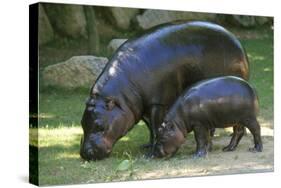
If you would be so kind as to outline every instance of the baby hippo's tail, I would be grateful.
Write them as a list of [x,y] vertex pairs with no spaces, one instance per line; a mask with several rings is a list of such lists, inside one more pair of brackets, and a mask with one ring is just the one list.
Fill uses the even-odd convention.
[[257,91],[254,87],[253,89],[253,94],[254,96],[253,98],[254,102],[253,103],[254,107],[253,105],[255,114],[257,116],[259,112],[259,99],[257,93]]

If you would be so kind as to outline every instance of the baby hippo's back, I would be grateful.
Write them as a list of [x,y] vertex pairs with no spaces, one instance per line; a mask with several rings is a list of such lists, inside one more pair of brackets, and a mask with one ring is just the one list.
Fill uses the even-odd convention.
[[[198,83],[189,88],[179,99],[175,105],[176,106],[180,105],[186,117],[184,118],[190,122],[199,122],[209,126],[217,128],[221,128],[231,126],[247,119],[255,118],[257,114],[258,110],[258,99],[252,87],[244,80],[240,78],[231,76],[224,76],[226,77],[221,77],[205,80]],[[174,110],[175,113],[178,113],[177,110]]]

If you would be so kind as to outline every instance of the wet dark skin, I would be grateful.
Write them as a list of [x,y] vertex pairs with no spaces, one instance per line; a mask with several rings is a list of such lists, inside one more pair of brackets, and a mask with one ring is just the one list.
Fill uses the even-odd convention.
[[247,82],[237,77],[229,76],[224,77],[220,77],[208,80],[202,81],[183,92],[183,93],[177,100],[166,115],[162,124],[159,129],[159,139],[156,145],[155,157],[166,157],[171,156],[176,153],[180,146],[185,140],[186,135],[193,130],[196,142],[196,151],[193,157],[205,157],[211,149],[212,145],[210,137],[210,130],[214,128],[224,128],[236,125],[229,145],[223,148],[223,151],[234,151],[244,134],[244,127],[248,128],[252,134],[254,139],[254,147],[249,149],[251,152],[261,152],[263,148],[260,130],[260,126],[256,118],[258,110],[258,99],[254,91]]
[[[144,119],[150,131],[150,145],[154,146],[158,138],[158,127],[163,121],[164,116],[169,108],[185,88],[198,81],[207,78],[225,75],[233,75],[247,79],[249,74],[247,57],[239,41],[229,32],[220,26],[205,22],[189,22],[187,23],[179,23],[164,25],[149,31],[145,34],[129,40],[120,47],[113,56],[96,81],[91,89],[90,94],[81,122],[83,130],[83,134],[81,142],[80,153],[81,157],[87,160],[93,160],[102,159],[109,156],[112,149],[117,140],[126,134],[139,121]],[[155,147],[151,147],[150,155],[153,155]]]

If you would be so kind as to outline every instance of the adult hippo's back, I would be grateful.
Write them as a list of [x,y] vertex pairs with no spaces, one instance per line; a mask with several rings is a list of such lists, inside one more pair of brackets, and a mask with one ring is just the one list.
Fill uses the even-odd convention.
[[197,81],[208,78],[226,75],[231,75],[241,77],[247,80],[249,76],[248,63],[247,57],[240,43],[233,34],[218,25],[206,22],[186,22],[188,23],[171,24],[162,26],[134,39],[129,40],[118,49],[93,86],[90,92],[90,97],[86,104],[86,108],[81,121],[84,133],[81,142],[80,155],[85,159],[90,160],[101,159],[109,155],[113,146],[119,138],[126,134],[138,121],[142,119],[147,123],[151,133],[151,144],[157,139],[157,130],[167,110],[181,93],[186,88]]

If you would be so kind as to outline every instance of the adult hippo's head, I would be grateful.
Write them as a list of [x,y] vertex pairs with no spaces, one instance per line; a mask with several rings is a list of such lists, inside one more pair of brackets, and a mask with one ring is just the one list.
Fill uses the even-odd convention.
[[93,94],[87,101],[85,110],[81,122],[83,130],[83,135],[81,140],[80,153],[81,157],[86,160],[97,160],[102,159],[108,157],[112,150],[114,143],[127,132],[128,117],[127,116],[126,111],[124,111],[117,100],[109,97],[103,97],[97,94]]

